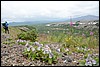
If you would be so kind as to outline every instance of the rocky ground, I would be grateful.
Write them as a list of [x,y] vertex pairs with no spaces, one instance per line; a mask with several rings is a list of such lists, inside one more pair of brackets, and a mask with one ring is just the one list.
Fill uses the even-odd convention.
[[[19,45],[15,44],[16,45],[10,46],[5,44],[1,44],[1,66],[48,66],[48,64],[44,62],[42,62],[39,60],[34,61],[30,60],[22,54],[23,51],[25,47],[23,45]],[[72,59],[67,56],[65,56],[67,57],[63,56],[63,59],[67,59],[69,61],[66,63],[64,63],[62,59],[59,59],[59,63],[55,64],[52,64],[52,66],[61,66],[70,65],[70,62],[72,62]],[[69,64],[68,65],[68,63],[69,63]]]
[[[62,53],[61,52],[62,56],[61,58],[58,58],[58,63],[55,63],[50,65],[46,63],[39,60],[34,60],[36,61],[29,60],[26,56],[25,57],[22,53],[25,48],[25,47],[26,46],[22,45],[15,44],[11,46],[6,44],[1,43],[1,66],[78,66],[79,64],[78,60],[83,59],[84,55],[84,54],[79,53],[81,54],[73,53],[69,55],[65,54],[66,53]],[[54,49],[56,49],[53,47],[57,47],[55,48],[60,47],[59,44],[55,43],[51,44],[49,44],[50,47]],[[99,54],[93,54],[93,56],[95,56],[99,57]],[[5,35],[1,36],[2,38],[1,39],[7,38],[4,36]],[[2,41],[4,41],[3,39]]]

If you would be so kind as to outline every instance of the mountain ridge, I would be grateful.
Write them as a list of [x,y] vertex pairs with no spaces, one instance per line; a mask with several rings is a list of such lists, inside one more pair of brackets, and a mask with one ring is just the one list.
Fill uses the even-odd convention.
[[30,21],[18,22],[13,22],[8,25],[12,26],[21,25],[26,25],[39,24],[47,23],[60,22],[70,22],[70,19],[73,21],[71,22],[82,21],[88,21],[95,20],[99,20],[99,16],[91,15],[84,15],[86,16],[82,16],[74,18],[67,19],[66,18],[62,19],[58,19],[54,20],[50,19],[51,20],[39,20],[37,21],[33,20],[35,21]]
[[86,21],[95,20],[99,20],[99,16],[91,15],[84,15],[86,16],[76,17],[78,18],[74,18],[71,20],[78,21],[84,21],[82,20]]

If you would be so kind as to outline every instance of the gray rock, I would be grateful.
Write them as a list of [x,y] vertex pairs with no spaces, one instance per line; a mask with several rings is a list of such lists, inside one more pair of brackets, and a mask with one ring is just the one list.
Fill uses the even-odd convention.
[[6,48],[6,45],[1,46],[4,48]]
[[4,56],[8,56],[8,53],[1,53],[1,57]]
[[68,57],[63,57],[62,60],[65,60],[69,62],[72,62],[72,59],[71,58],[67,56]]
[[33,63],[31,66],[35,66]]
[[31,62],[27,65],[31,66],[33,63]]

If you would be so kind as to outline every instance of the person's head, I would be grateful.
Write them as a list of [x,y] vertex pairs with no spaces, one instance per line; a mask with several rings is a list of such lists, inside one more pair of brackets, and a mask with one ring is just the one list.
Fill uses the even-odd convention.
[[7,23],[7,21],[4,22]]

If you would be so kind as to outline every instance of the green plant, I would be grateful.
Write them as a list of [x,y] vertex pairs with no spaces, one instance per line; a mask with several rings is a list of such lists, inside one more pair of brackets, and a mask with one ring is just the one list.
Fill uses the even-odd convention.
[[15,44],[15,41],[11,40],[6,40],[8,41],[4,41],[3,44],[9,44],[7,45],[11,44]]
[[30,45],[33,45],[33,42],[29,42]]
[[25,42],[18,42],[19,46],[21,43],[21,45],[25,45],[27,43]]
[[[53,64],[51,63],[57,62],[57,58],[58,54],[56,51],[52,51],[52,53],[44,54],[44,50],[43,52],[42,48],[39,50],[36,49],[39,47],[34,47],[35,49],[35,51],[30,50],[29,52],[26,48],[23,53],[25,55],[30,59],[35,60],[39,60],[47,62],[49,64]],[[52,54],[52,57],[50,57],[50,54]]]
[[79,61],[79,66],[85,66],[85,58],[84,60],[79,60],[78,63]]
[[97,64],[99,64],[99,57],[95,57],[94,59],[96,60]]
[[3,44],[10,44],[10,42],[8,41],[4,41]]
[[61,52],[64,52],[65,50],[65,44],[63,44],[61,48]]
[[23,32],[19,34],[18,33],[18,38],[24,40],[29,40],[33,42],[35,42],[37,38],[38,35],[35,29],[25,32]]

